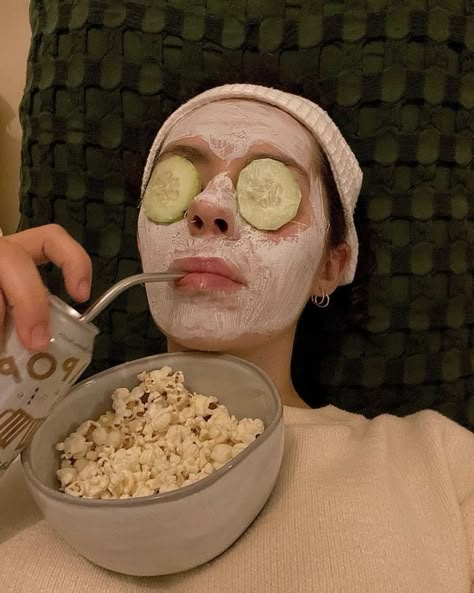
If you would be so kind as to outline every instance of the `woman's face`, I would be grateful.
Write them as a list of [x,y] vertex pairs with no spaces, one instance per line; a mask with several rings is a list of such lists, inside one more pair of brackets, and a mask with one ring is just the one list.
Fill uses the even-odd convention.
[[[159,160],[178,154],[193,162],[201,177],[203,191],[192,201],[186,219],[167,225],[156,224],[147,218],[142,208],[139,215],[138,238],[144,272],[174,270],[187,272],[186,276],[175,284],[147,284],[147,294],[151,312],[156,323],[169,338],[184,347],[213,351],[252,348],[294,327],[299,316],[313,288],[323,253],[328,224],[316,168],[317,146],[308,130],[288,114],[274,107],[249,100],[228,100],[211,103],[195,110],[174,126],[164,143]],[[301,189],[302,199],[295,218],[276,231],[261,231],[249,225],[239,214],[235,189],[240,171],[252,161],[259,158],[281,160],[293,173]]]

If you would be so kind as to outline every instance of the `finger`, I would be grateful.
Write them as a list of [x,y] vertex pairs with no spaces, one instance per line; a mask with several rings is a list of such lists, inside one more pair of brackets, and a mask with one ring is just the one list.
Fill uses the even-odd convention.
[[3,292],[5,303],[11,306],[15,325],[18,336],[23,345],[29,350],[42,350],[47,348],[50,337],[49,322],[49,309],[48,294],[35,265],[29,254],[19,246],[13,245],[4,239],[0,239],[0,287]]
[[5,299],[1,290],[0,291],[0,352],[2,352],[4,347],[5,330],[6,312],[6,304]]
[[82,302],[89,298],[92,278],[92,264],[89,256],[79,243],[75,240],[59,225],[52,224],[39,227],[8,236],[8,240],[23,247],[31,256],[37,265],[50,261],[59,267],[62,271],[67,291],[75,300]]

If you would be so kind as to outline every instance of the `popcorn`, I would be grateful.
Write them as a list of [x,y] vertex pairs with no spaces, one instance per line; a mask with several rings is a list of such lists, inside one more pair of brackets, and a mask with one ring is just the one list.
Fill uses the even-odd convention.
[[216,462],[223,464],[232,459],[233,455],[233,450],[231,446],[226,444],[218,444],[213,448],[211,455],[211,459]]
[[174,372],[169,366],[138,374],[139,385],[132,389],[118,388],[112,394],[112,408],[97,419],[86,421],[55,447],[62,454],[57,476],[61,490],[72,496],[101,499],[125,499],[172,491],[196,482],[208,476],[239,454],[263,432],[265,424],[259,419],[245,418],[239,421],[216,398],[189,392],[184,385],[184,374],[180,371]]

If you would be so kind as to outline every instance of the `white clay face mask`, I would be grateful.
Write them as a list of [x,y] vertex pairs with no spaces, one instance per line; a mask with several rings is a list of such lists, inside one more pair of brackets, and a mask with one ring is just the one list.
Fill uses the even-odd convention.
[[[216,291],[188,292],[177,289],[172,285],[148,284],[147,291],[150,308],[155,322],[165,333],[183,346],[213,350],[217,350],[238,345],[238,340],[245,336],[270,336],[283,330],[296,321],[307,300],[323,252],[327,228],[319,179],[313,175],[314,147],[310,133],[290,116],[280,110],[249,101],[227,101],[211,104],[193,112],[176,125],[187,131],[186,136],[208,140],[198,133],[206,130],[214,145],[225,149],[226,156],[232,153],[229,142],[236,136],[242,140],[236,149],[236,154],[243,150],[243,138],[249,139],[255,129],[259,130],[256,142],[272,144],[281,151],[289,153],[307,170],[310,177],[309,198],[312,221],[308,224],[296,223],[291,233],[283,234],[261,231],[250,225],[239,213],[234,185],[223,169],[194,200],[196,209],[202,204],[225,210],[231,232],[215,235],[193,233],[190,220],[184,219],[169,225],[157,224],[148,219],[142,206],[139,217],[138,235],[144,272],[167,270],[174,260],[184,258],[217,258],[238,269],[245,280],[245,285],[239,290],[231,292]],[[198,112],[206,109],[213,112],[215,126],[211,128],[209,119],[204,118],[207,127],[200,121]],[[170,135],[175,142],[178,135],[174,127]],[[229,135],[226,125],[229,121],[234,134]],[[245,102],[245,121],[241,121],[243,104]],[[244,148],[250,151],[253,142]],[[240,121],[241,128],[235,126]]]
[[[314,162],[314,142],[310,133],[290,115],[273,106],[249,100],[222,100],[199,107],[175,124],[164,141],[162,151],[171,144],[184,139],[196,137],[202,139],[216,157],[226,162],[245,157],[254,145],[264,142],[270,143],[292,157],[309,171]],[[295,128],[300,131],[295,135]]]

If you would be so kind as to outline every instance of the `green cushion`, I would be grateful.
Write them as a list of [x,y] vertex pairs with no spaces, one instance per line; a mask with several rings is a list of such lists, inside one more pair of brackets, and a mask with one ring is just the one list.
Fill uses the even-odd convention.
[[[474,426],[472,323],[472,198],[474,183],[472,164],[474,116],[474,20],[472,4],[463,0],[410,1],[370,0],[343,4],[338,0],[287,2],[279,0],[190,0],[111,2],[92,0],[33,0],[31,6],[33,35],[21,115],[23,130],[21,197],[21,228],[52,222],[62,224],[87,248],[94,262],[94,297],[118,279],[140,270],[135,235],[140,179],[148,148],[165,117],[206,78],[224,70],[255,79],[264,71],[318,99],[338,124],[360,160],[365,176],[358,215],[378,237],[375,246],[376,267],[368,282],[368,308],[366,318],[350,326],[333,307],[313,322],[309,311],[301,324],[294,366],[295,381],[307,400],[315,406],[327,402],[372,416],[385,411],[402,414],[430,406],[467,425]],[[149,317],[144,290],[138,287],[121,296],[101,317],[92,372],[120,362],[162,350],[165,342]],[[47,267],[44,275],[51,290],[65,297],[59,272]]]

